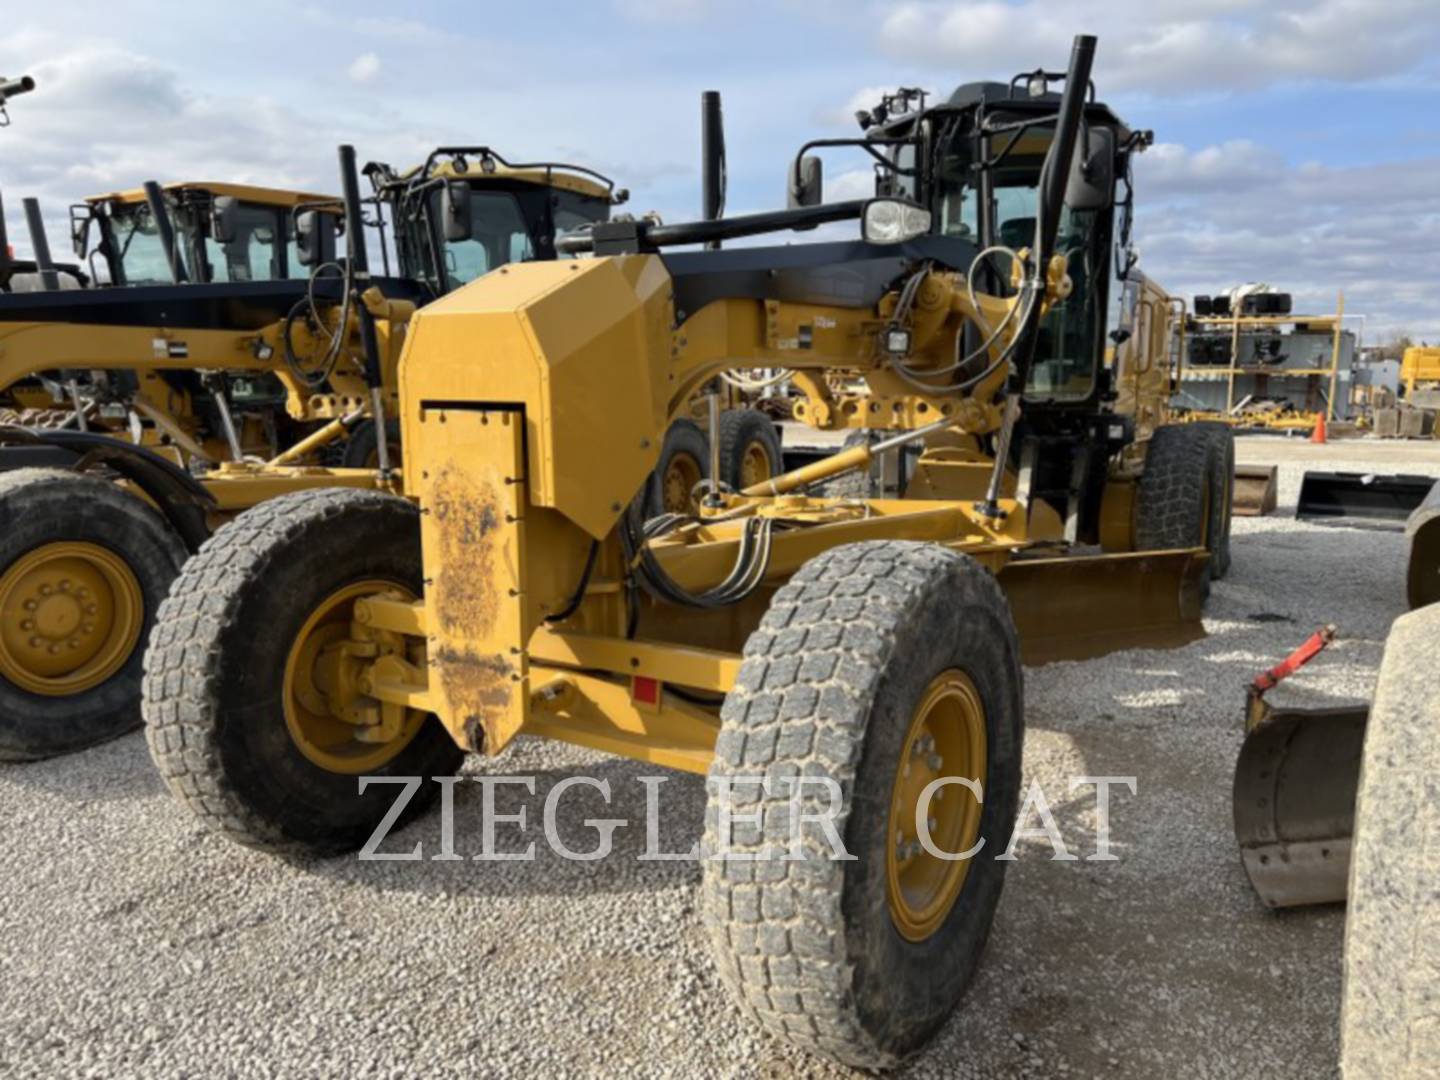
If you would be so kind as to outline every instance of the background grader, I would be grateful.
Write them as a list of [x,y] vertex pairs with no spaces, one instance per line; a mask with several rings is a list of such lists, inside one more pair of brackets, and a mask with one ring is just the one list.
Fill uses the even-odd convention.
[[[79,290],[49,288],[0,295],[0,383],[11,390],[12,419],[33,419],[55,388],[71,407],[46,411],[50,425],[0,428],[0,678],[0,760],[24,760],[75,749],[130,729],[138,723],[140,666],[147,629],[179,566],[226,516],[276,494],[325,485],[389,487],[399,447],[378,439],[374,415],[394,412],[396,362],[408,312],[484,269],[517,258],[552,258],[555,228],[608,217],[614,186],[584,169],[559,165],[513,166],[482,150],[472,175],[462,177],[464,154],[440,152],[408,179],[374,165],[376,223],[383,208],[394,227],[401,277],[370,276],[363,256],[336,260],[337,233],[357,237],[363,228],[358,183],[344,200],[222,185],[159,185],[90,200],[75,216],[76,250],[117,285]],[[341,469],[297,465],[339,448]],[[374,333],[363,330],[372,308],[385,314]],[[45,270],[52,269],[41,231],[36,247]],[[454,181],[431,175],[442,158]]]
[[[820,204],[817,166],[802,158],[792,172],[792,209],[687,224],[604,222],[558,243],[594,258],[506,265],[414,313],[399,371],[406,499],[376,491],[320,491],[273,499],[228,522],[187,565],[160,614],[145,661],[146,737],[167,785],[210,825],[239,842],[274,850],[338,850],[362,843],[390,807],[376,785],[357,795],[357,776],[444,776],[467,750],[496,754],[525,732],[709,775],[702,910],[721,975],[747,1014],[800,1045],[850,1064],[885,1067],[917,1048],[942,1024],[972,978],[998,901],[1018,793],[1023,725],[1022,661],[1194,637],[1209,560],[1217,440],[1200,428],[1157,426],[1137,451],[1135,418],[1116,409],[1105,318],[1116,281],[1134,272],[1125,250],[1129,158],[1148,142],[1089,95],[1094,38],[1077,38],[1068,72],[960,88],[949,101],[871,126],[854,144],[877,160],[875,200]],[[822,425],[899,431],[733,493],[714,487],[688,513],[651,515],[644,496],[668,425],[719,372],[751,367],[788,369],[804,400],[796,416]],[[823,498],[806,490],[913,442],[923,446],[903,499]],[[668,249],[848,221],[861,223],[856,241],[676,252]],[[829,813],[853,861],[834,861],[822,821]]]

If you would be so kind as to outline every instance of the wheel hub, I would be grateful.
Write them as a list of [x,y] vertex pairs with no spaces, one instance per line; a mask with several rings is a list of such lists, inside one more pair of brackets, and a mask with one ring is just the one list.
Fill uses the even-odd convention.
[[355,601],[380,595],[412,602],[414,595],[391,582],[366,580],[341,588],[316,606],[294,639],[287,660],[282,691],[286,728],[299,751],[314,764],[330,772],[355,775],[376,771],[392,761],[413,739],[426,720],[422,712],[385,705],[369,694],[376,662],[409,663],[403,636],[362,626],[354,621]]
[[26,691],[47,696],[76,694],[104,682],[124,665],[138,644],[143,626],[143,594],[133,571],[118,555],[97,545],[83,542],[60,542],[39,546],[16,561],[0,577],[0,675]]
[[703,477],[698,462],[688,454],[676,454],[668,464],[662,478],[662,498],[664,511],[670,513],[685,513],[690,510],[692,493]]
[[[914,711],[897,766],[888,821],[887,854],[887,899],[893,924],[905,939],[917,942],[927,939],[943,924],[961,892],[970,864],[970,859],[946,859],[927,851],[921,837],[921,823],[917,814],[924,792],[934,781],[948,777],[964,778],[983,785],[986,773],[985,710],[972,680],[958,669],[949,669],[934,678]],[[968,787],[953,782],[934,789],[924,816],[932,848],[952,855],[971,850],[979,837],[982,804]]]
[[774,471],[767,448],[758,442],[753,442],[746,446],[742,459],[740,473],[741,484],[744,489],[771,479]]

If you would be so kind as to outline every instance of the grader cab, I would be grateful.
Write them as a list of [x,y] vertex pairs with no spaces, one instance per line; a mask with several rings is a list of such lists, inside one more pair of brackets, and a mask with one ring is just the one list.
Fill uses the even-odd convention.
[[[457,768],[463,750],[497,755],[520,733],[555,738],[709,776],[702,908],[721,975],[748,1015],[800,1045],[848,1064],[885,1067],[918,1048],[949,1015],[974,973],[998,899],[1018,800],[1023,719],[1021,662],[1193,639],[1211,563],[1218,441],[1194,426],[1154,426],[1137,454],[1134,420],[1114,407],[1105,324],[1129,202],[1115,197],[1146,139],[1089,94],[1094,39],[1077,37],[1068,72],[963,88],[947,102],[873,124],[855,143],[878,162],[877,198],[829,205],[817,200],[814,165],[795,164],[788,210],[668,226],[640,220],[599,223],[557,245],[592,258],[504,265],[414,313],[399,370],[406,499],[378,492],[330,491],[277,498],[229,522],[179,578],[149,646],[144,704],[150,748],[170,788],[210,825],[239,842],[274,850],[358,847],[390,808],[368,776],[439,776]],[[650,514],[644,495],[668,425],[719,372],[784,368],[803,397],[795,415],[815,427],[883,431],[882,437],[738,491],[712,484],[685,513]],[[910,444],[922,447],[904,498],[825,497],[815,487]],[[857,230],[852,240],[776,246],[671,250],[839,223]],[[824,818],[853,859],[835,858]]]

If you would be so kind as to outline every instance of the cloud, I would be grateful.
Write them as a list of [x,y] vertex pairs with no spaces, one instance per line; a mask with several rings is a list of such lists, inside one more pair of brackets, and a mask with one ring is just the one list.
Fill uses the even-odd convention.
[[1137,160],[1137,237],[1146,271],[1177,295],[1209,294],[1246,280],[1263,280],[1294,295],[1297,306],[1316,313],[1333,310],[1338,292],[1344,290],[1348,312],[1366,315],[1369,336],[1405,329],[1431,339],[1440,338],[1440,311],[1434,304],[1440,285],[1432,254],[1440,248],[1440,206],[1435,199],[1435,176],[1440,174],[1440,158],[1346,166],[1288,162],[1270,149],[1241,141],[1192,150],[1176,144],[1158,146]]
[[1159,96],[1232,93],[1299,81],[1364,82],[1411,73],[1428,63],[1440,41],[1431,0],[1221,0],[1197,14],[1197,5],[1179,0],[1114,0],[1102,6],[1077,0],[1027,0],[1016,5],[993,0],[914,0],[896,5],[884,16],[879,33],[882,51],[899,61],[981,72],[1004,78],[1043,62],[1050,68],[1063,68],[1074,32],[1097,33],[1096,81],[1110,90],[1137,91]]
[[370,81],[380,72],[381,62],[377,54],[373,52],[366,52],[356,57],[347,68],[347,73],[350,79],[357,83],[365,83]]

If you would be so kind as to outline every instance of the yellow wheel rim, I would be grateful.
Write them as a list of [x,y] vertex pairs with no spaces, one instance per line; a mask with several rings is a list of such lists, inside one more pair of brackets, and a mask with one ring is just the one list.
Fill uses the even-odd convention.
[[144,621],[143,594],[137,578],[125,561],[113,552],[93,543],[68,541],[45,544],[25,554],[0,575],[0,675],[23,690],[43,696],[65,696],[81,693],[106,681],[126,664],[140,640]]
[[668,513],[686,513],[690,511],[692,493],[703,478],[700,462],[690,454],[676,453],[668,463],[662,477],[662,496],[663,510]]
[[[971,859],[945,860],[926,851],[920,841],[915,810],[927,785],[941,777],[962,777],[985,784],[987,744],[984,707],[972,680],[958,669],[947,669],[931,682],[912,716],[896,772],[887,829],[887,900],[893,924],[901,935],[914,943],[926,940],[944,923],[962,890]],[[953,782],[937,789],[931,797],[927,821],[933,848],[952,855],[971,850],[978,840],[983,806],[971,790]]]
[[775,471],[768,449],[763,443],[758,441],[749,443],[745,448],[740,469],[740,482],[743,490],[773,477]]
[[352,637],[352,622],[355,600],[384,594],[413,602],[415,595],[391,582],[367,579],[347,586],[330,595],[312,611],[293,642],[286,663],[282,690],[286,727],[297,748],[310,762],[332,773],[360,775],[382,769],[404,750],[425,723],[425,714],[408,709],[399,734],[385,742],[367,741],[359,737],[365,729],[335,713],[336,700],[352,700],[358,693],[350,666],[346,664],[341,645]]

